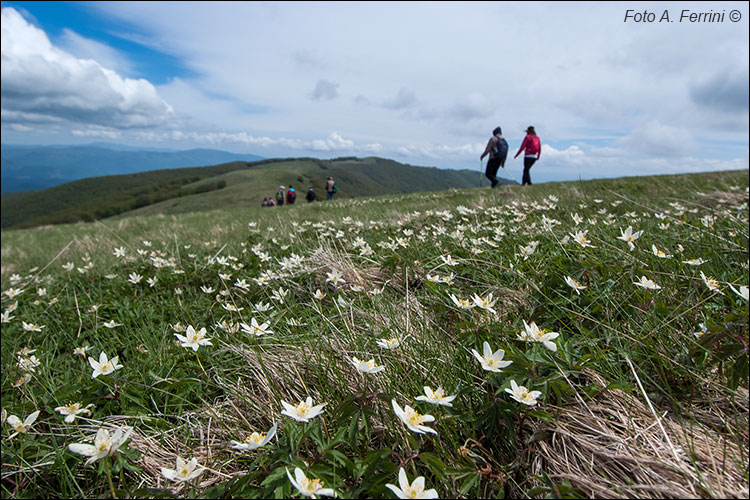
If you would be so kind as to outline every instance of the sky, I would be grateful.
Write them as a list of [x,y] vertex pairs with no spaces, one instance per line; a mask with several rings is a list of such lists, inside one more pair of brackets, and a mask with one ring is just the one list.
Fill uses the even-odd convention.
[[2,144],[54,145],[105,142],[147,149],[207,148],[272,157],[380,156],[415,165],[480,170],[480,157],[495,127],[500,126],[511,148],[504,176],[521,179],[523,156],[513,159],[529,125],[534,125],[543,145],[540,159],[530,172],[534,182],[697,172],[748,168],[749,131],[749,15],[747,2],[529,2],[43,2],[2,2],[1,87]]

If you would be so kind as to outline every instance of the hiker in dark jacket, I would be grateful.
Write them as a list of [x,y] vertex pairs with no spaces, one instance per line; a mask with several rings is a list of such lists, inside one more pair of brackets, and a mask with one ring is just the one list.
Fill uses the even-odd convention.
[[485,150],[480,157],[480,162],[489,153],[489,158],[486,169],[485,175],[491,182],[491,188],[496,187],[500,181],[496,176],[498,169],[504,166],[507,156],[508,148],[507,143],[503,137],[501,127],[498,127],[493,130],[493,134],[489,141]]
[[316,194],[314,191],[312,186],[309,186],[307,191],[306,198],[307,202],[309,203],[313,202],[316,198]]

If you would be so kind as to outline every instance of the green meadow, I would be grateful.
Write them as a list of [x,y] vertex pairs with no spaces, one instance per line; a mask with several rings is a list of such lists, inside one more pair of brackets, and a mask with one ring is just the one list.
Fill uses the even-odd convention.
[[[179,197],[100,221],[2,231],[2,498],[282,498],[332,494],[345,498],[445,497],[454,498],[748,498],[748,171],[688,174],[349,198],[307,205],[302,188],[296,205],[272,208]],[[194,196],[231,197],[231,176],[250,176],[250,170],[225,172],[228,187]],[[190,210],[168,204],[196,202]],[[284,182],[266,176],[270,186]]]

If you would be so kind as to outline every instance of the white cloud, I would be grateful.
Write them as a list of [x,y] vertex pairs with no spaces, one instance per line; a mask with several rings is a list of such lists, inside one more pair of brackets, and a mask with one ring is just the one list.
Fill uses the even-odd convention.
[[78,129],[71,130],[72,135],[79,137],[91,137],[95,138],[118,139],[121,135],[121,133],[115,130],[89,129],[82,130]]
[[117,128],[143,128],[168,125],[173,117],[173,109],[159,97],[154,86],[145,80],[124,78],[91,59],[79,59],[53,46],[44,32],[28,23],[13,8],[2,8],[2,66],[1,79],[2,105],[4,122],[16,112],[15,119],[20,121],[24,118],[47,117],[52,120],[61,120],[75,123],[94,124]]
[[679,157],[686,156],[696,149],[696,141],[690,132],[684,128],[665,125],[655,121],[651,121],[635,128],[629,135],[616,141],[628,150],[638,154],[660,158],[669,157]]
[[106,44],[98,42],[82,36],[70,29],[64,29],[59,41],[60,46],[59,48],[67,52],[76,58],[94,60],[102,66],[110,69],[120,74],[133,74],[133,65],[131,61],[121,53]]

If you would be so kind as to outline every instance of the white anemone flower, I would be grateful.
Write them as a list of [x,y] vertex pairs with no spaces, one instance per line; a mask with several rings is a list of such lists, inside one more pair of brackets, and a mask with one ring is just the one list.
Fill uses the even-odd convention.
[[205,327],[202,328],[198,331],[195,330],[192,325],[189,325],[186,330],[184,336],[177,333],[173,334],[182,342],[181,347],[191,348],[197,352],[200,346],[212,346],[211,339],[205,337],[207,331]]
[[274,424],[267,434],[260,432],[254,432],[247,437],[243,442],[233,441],[235,440],[230,441],[231,447],[236,450],[243,451],[254,450],[266,445],[273,439],[277,430],[277,424]]
[[340,284],[346,283],[341,272],[334,268],[331,273],[326,273],[327,277],[326,282],[331,282],[334,286],[338,286]]
[[315,498],[318,496],[335,496],[335,490],[328,488],[324,488],[324,483],[320,480],[307,478],[304,472],[299,468],[295,468],[294,475],[293,478],[288,469],[285,470],[292,485],[304,496]]
[[719,282],[714,278],[710,276],[707,277],[701,270],[701,277],[703,281],[710,290],[714,292],[723,295],[725,294],[721,291],[719,287]]
[[305,401],[301,401],[297,406],[293,406],[282,400],[281,403],[284,408],[281,413],[301,422],[307,422],[316,417],[322,412],[327,403],[314,406],[312,398],[308,396]]
[[395,399],[392,399],[392,406],[394,411],[400,420],[412,431],[421,434],[429,433],[438,434],[435,430],[422,424],[426,422],[432,422],[436,419],[430,415],[422,415],[406,404],[403,409],[397,404]]
[[386,484],[386,487],[393,491],[399,499],[437,499],[438,495],[435,489],[425,490],[425,478],[422,476],[417,477],[412,483],[409,483],[405,470],[401,467],[398,474],[399,488],[391,484]]
[[66,406],[56,407],[55,410],[62,415],[65,415],[64,423],[73,423],[77,415],[83,413],[90,417],[91,413],[90,408],[95,406],[94,404],[90,404],[84,408],[82,403],[78,402],[74,403],[70,403]]
[[497,301],[497,297],[493,299],[493,294],[491,293],[485,297],[481,297],[476,294],[473,295],[472,298],[475,306],[485,310],[494,314],[497,314],[493,307]]
[[240,323],[243,332],[247,333],[251,335],[260,336],[268,334],[273,334],[274,332],[268,328],[271,322],[267,321],[261,324],[260,325],[255,318],[251,318],[251,324]]
[[532,342],[538,342],[543,344],[548,349],[555,352],[557,349],[557,345],[552,341],[560,335],[556,332],[548,332],[547,330],[539,328],[533,320],[530,325],[524,321],[524,331],[520,332],[517,338],[520,340]]
[[634,242],[642,235],[643,231],[633,232],[632,226],[628,226],[625,231],[621,231],[621,236],[617,237],[617,239],[620,239],[628,243],[630,252],[635,249]]
[[400,337],[393,337],[395,338],[379,339],[375,342],[380,348],[387,349],[394,349],[400,346],[404,339]]
[[541,391],[529,391],[525,386],[518,386],[514,380],[511,380],[511,388],[506,388],[505,392],[509,393],[513,399],[520,403],[531,406],[535,406],[537,403],[537,398],[541,395]]
[[476,306],[470,299],[466,299],[458,298],[452,294],[448,294],[454,304],[461,309],[467,310],[472,308]]
[[658,290],[662,288],[652,280],[642,276],[638,282],[634,282],[634,284],[645,289],[652,290]]
[[94,445],[75,443],[69,445],[68,448],[71,452],[90,457],[84,464],[88,465],[102,458],[112,455],[117,452],[119,448],[129,437],[132,432],[132,428],[123,428],[121,427],[116,429],[114,435],[110,436],[109,430],[102,428],[99,429],[94,440]]
[[455,395],[451,396],[446,396],[443,387],[438,387],[434,392],[430,386],[426,386],[422,389],[424,389],[425,395],[414,398],[419,401],[422,401],[437,405],[452,407],[452,402],[456,397]]
[[590,241],[587,237],[588,230],[583,231],[577,231],[574,233],[568,233],[573,239],[574,241],[584,248],[597,248],[592,245]]
[[652,251],[654,255],[660,258],[668,259],[673,257],[674,256],[663,251],[658,249],[655,244],[652,244]]
[[16,415],[12,415],[8,416],[6,422],[13,428],[15,432],[8,437],[12,438],[20,433],[24,433],[28,432],[33,424],[37,419],[41,411],[37,410],[29,415],[22,421]]
[[363,373],[376,374],[385,369],[385,366],[382,365],[378,366],[373,358],[368,361],[360,360],[355,357],[353,357],[349,360],[359,373]]
[[580,295],[580,290],[582,290],[586,288],[587,287],[580,284],[580,283],[571,277],[567,276],[565,278],[566,285],[567,283],[576,293],[576,294]]
[[513,363],[510,361],[503,361],[505,350],[499,349],[493,353],[488,342],[484,341],[483,344],[483,354],[480,355],[476,350],[472,349],[472,353],[479,362],[484,370],[499,373],[506,367]]
[[196,478],[205,471],[205,468],[197,464],[197,458],[193,458],[187,462],[177,455],[176,460],[176,469],[161,468],[162,475],[168,480],[178,482],[186,482]]
[[94,358],[90,357],[88,359],[90,364],[94,371],[93,370],[92,378],[96,378],[100,375],[107,375],[124,366],[118,363],[120,356],[116,356],[110,360],[104,352],[101,352],[98,363]]

